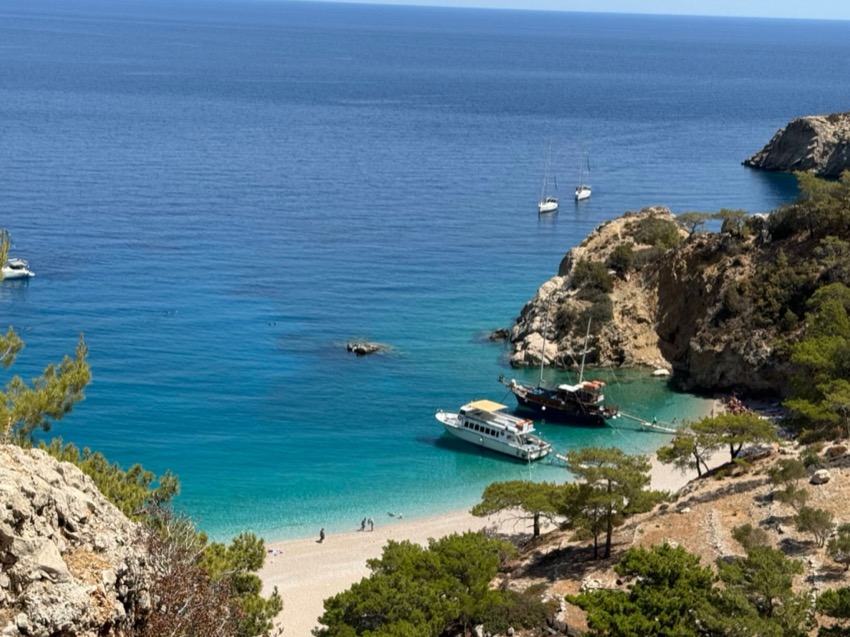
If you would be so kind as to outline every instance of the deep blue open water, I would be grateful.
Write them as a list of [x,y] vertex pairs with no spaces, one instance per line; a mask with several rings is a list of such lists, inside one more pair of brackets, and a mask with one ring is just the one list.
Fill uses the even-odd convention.
[[[510,324],[540,284],[554,274],[564,253],[604,220],[647,205],[665,204],[675,212],[729,208],[765,212],[795,197],[793,178],[755,173],[739,165],[794,116],[848,110],[850,23],[658,17],[293,3],[28,1],[0,2],[0,225],[12,233],[15,254],[27,258],[38,276],[27,284],[0,284],[0,326],[15,325],[28,344],[12,371],[29,378],[73,349],[78,334],[85,333],[94,378],[85,400],[53,432],[121,463],[177,472],[184,490],[177,503],[217,539],[248,529],[275,540],[352,529],[367,515],[383,524],[388,510],[415,517],[472,505],[490,481],[509,478],[564,479],[562,468],[516,464],[446,439],[433,413],[479,397],[510,401],[496,380],[500,373],[531,379],[536,373],[509,370],[505,346],[486,342],[488,331]],[[645,374],[609,376],[611,400],[637,415],[680,420],[705,408],[699,398],[674,394]],[[651,433],[541,426],[561,452],[573,446],[615,444],[634,452],[649,452],[664,441]],[[535,209],[550,141],[563,207],[555,216],[539,218]],[[593,197],[576,208],[569,196],[585,153],[590,161]],[[391,344],[390,354],[357,359],[343,345],[357,337]]]

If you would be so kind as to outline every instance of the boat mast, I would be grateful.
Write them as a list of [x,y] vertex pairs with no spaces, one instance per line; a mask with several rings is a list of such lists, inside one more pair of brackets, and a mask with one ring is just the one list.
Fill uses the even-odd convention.
[[583,372],[585,364],[585,360],[589,338],[590,329],[591,323],[591,316],[588,317],[588,322],[581,362],[579,380],[579,385],[583,380]]
[[546,338],[546,334],[548,327],[549,305],[547,303],[546,312],[544,317],[543,334],[543,343],[541,351],[540,370],[538,385],[538,387],[542,387],[543,383],[543,373],[545,357]]
[[551,161],[551,148],[552,144],[550,139],[547,155],[546,165],[541,192],[540,201],[545,201],[548,184],[548,179]]

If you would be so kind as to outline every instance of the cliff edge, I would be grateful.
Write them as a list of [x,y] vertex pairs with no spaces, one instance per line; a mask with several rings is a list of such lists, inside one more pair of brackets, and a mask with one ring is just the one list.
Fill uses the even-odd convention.
[[827,115],[810,116],[794,119],[784,128],[779,130],[763,149],[744,161],[744,165],[762,170],[789,172],[798,171],[811,172],[820,177],[838,178],[843,171],[850,169],[850,112]]

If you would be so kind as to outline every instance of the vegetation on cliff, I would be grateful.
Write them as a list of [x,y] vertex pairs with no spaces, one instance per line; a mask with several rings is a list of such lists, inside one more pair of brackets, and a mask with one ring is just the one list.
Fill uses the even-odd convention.
[[[798,174],[800,194],[796,202],[765,215],[749,215],[743,210],[722,210],[717,213],[690,212],[675,216],[664,208],[649,208],[603,224],[563,258],[558,275],[542,285],[536,297],[524,307],[511,333],[511,364],[576,366],[583,352],[585,331],[590,318],[593,332],[585,362],[608,367],[642,365],[673,368],[675,383],[688,390],[776,393],[786,399],[799,425],[826,437],[848,432],[850,413],[850,290],[850,173],[845,173],[838,181],[825,181],[808,174]],[[714,224],[716,231],[706,231],[707,224]]]

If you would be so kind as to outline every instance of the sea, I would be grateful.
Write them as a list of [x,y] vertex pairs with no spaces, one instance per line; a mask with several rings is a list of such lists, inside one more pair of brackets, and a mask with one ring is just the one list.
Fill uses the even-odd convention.
[[[3,385],[15,373],[29,380],[73,350],[84,334],[93,378],[84,399],[47,434],[103,453],[111,461],[179,475],[182,489],[174,504],[214,538],[224,541],[245,530],[275,541],[357,529],[365,516],[379,525],[468,508],[490,482],[513,479],[563,481],[570,477],[558,463],[523,464],[461,443],[444,434],[434,414],[482,397],[516,405],[497,377],[537,382],[540,369],[510,369],[508,345],[487,339],[493,329],[510,327],[541,284],[556,274],[563,255],[600,223],[646,206],[665,205],[675,213],[729,209],[765,213],[796,198],[795,178],[753,171],[740,165],[792,118],[850,108],[850,22],[648,16],[265,1],[0,0],[0,225],[13,236],[12,255],[28,259],[34,279],[0,283],[0,327],[14,326],[27,343],[15,364],[0,374]],[[587,373],[608,383],[608,401],[641,418],[676,424],[706,414],[707,398],[677,393],[647,370],[604,370]],[[592,429],[540,423],[539,429],[560,454],[586,446],[617,446],[631,453],[651,453],[668,439],[622,422],[622,426]],[[557,214],[536,213],[548,157],[562,206]],[[377,341],[391,348],[383,354],[357,358],[345,350],[351,340]],[[570,197],[584,160],[594,195],[578,205]],[[575,370],[543,370],[546,383],[571,381]]]

